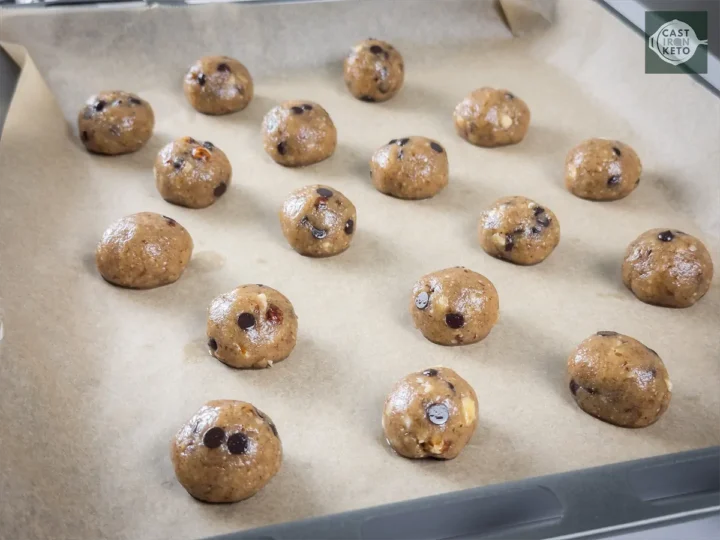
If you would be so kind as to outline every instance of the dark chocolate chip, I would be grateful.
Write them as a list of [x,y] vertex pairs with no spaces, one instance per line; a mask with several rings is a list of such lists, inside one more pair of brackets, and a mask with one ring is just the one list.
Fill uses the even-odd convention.
[[534,226],[532,227],[531,228],[531,233],[534,234],[539,234],[542,232],[541,228]]
[[[654,379],[657,375],[657,370],[654,368],[653,367],[650,371],[651,374]],[[658,354],[651,350],[652,353],[656,355]]]
[[232,454],[244,454],[247,450],[249,441],[247,436],[241,432],[232,434],[227,441],[227,445],[228,451]]
[[588,393],[592,395],[594,395],[598,393],[599,392],[595,389],[587,387],[583,387],[582,389]]
[[514,239],[512,235],[506,235],[505,237],[504,252],[508,252],[512,250],[514,246]]
[[186,141],[191,144],[197,144],[198,142],[198,141],[191,137],[185,137]]
[[537,216],[541,214],[545,213],[545,209],[543,207],[539,206],[537,206],[534,210],[534,215]]
[[304,110],[302,107],[298,106],[294,106],[290,109],[293,114],[301,114],[305,111]]
[[415,306],[419,309],[424,310],[428,306],[429,302],[429,294],[424,291],[419,293],[415,299]]
[[200,86],[204,86],[206,82],[206,76],[202,73],[200,73],[197,78],[198,83]]
[[511,92],[506,92],[505,97],[508,99],[513,99],[515,98],[514,94],[510,93]]
[[172,226],[176,226],[177,225],[177,221],[167,216],[163,215],[162,217],[167,221],[168,225]]
[[639,185],[640,181],[640,178],[638,178],[635,183],[635,186]]
[[436,425],[443,425],[448,421],[449,417],[449,411],[446,405],[441,403],[437,403],[429,406],[426,411],[426,415],[430,422]]
[[212,351],[216,351],[218,347],[216,340],[214,338],[210,338],[208,341],[208,346]]
[[257,409],[254,409],[258,416],[259,416],[266,422],[276,437],[279,438],[279,435],[276,427],[273,421],[265,414]]
[[287,143],[283,141],[284,142],[280,142],[277,146],[277,150],[280,155],[285,155],[287,150]]
[[444,150],[442,146],[435,142],[431,142],[430,145],[433,150],[439,153],[442,153]]
[[214,196],[217,198],[217,197],[221,197],[227,190],[227,184],[223,182],[222,182],[216,186],[213,191]]
[[354,219],[350,219],[345,223],[344,228],[344,232],[349,235],[353,234],[354,230]]
[[580,387],[576,382],[574,379],[571,379],[569,383],[569,388],[572,394],[576,395],[578,390]]
[[314,238],[319,239],[324,239],[327,235],[327,231],[326,231],[322,229],[318,229],[313,226],[311,226],[311,233]]
[[359,100],[366,102],[374,102],[376,101],[373,97],[366,95],[360,96]]
[[422,374],[426,376],[433,377],[438,375],[438,371],[435,369],[428,369],[422,372]]
[[622,178],[618,175],[613,175],[608,179],[607,184],[609,186],[614,186],[619,184]]
[[546,227],[550,225],[550,219],[547,215],[543,213],[536,216],[536,222],[540,225]]
[[217,67],[217,71],[222,72],[229,72],[231,71],[230,66],[226,63],[219,63]]
[[445,317],[445,321],[447,326],[454,329],[458,329],[464,326],[465,320],[463,315],[458,313],[448,313]]
[[302,107],[303,110],[308,111],[312,110],[313,108],[314,107],[310,104],[303,104]]
[[618,334],[617,332],[611,331],[598,331],[596,334],[600,336],[605,337],[617,336]]
[[203,142],[202,146],[211,151],[215,148],[214,144],[209,141],[204,141],[206,142]]
[[658,235],[658,239],[664,242],[669,242],[673,240],[674,238],[674,234],[669,230],[665,230],[667,231],[660,232]]
[[203,436],[203,443],[207,448],[214,449],[219,447],[225,440],[225,431],[220,427],[215,426],[209,429]]
[[447,381],[448,386],[453,393],[457,392],[456,391],[455,387],[451,382]]
[[393,139],[386,144],[390,145],[398,143],[398,139]]
[[106,107],[107,103],[106,101],[102,100],[98,100],[94,105],[95,111],[100,112]]
[[403,138],[399,140],[398,143],[399,146],[403,146],[409,142],[411,140],[408,138]]
[[255,326],[256,321],[254,315],[248,312],[243,312],[238,316],[237,323],[241,329],[246,330],[251,328]]
[[265,314],[266,318],[270,323],[275,324],[281,324],[283,320],[284,315],[282,310],[277,306],[273,304],[270,304],[267,309]]
[[612,147],[612,150],[617,157],[618,155],[618,157],[622,155],[620,149],[617,147]]
[[370,52],[372,52],[374,54],[381,54],[384,52],[383,48],[377,45],[372,45],[370,48]]
[[86,142],[90,139],[89,138],[87,131],[82,131],[81,133],[81,137],[82,141]]
[[321,187],[316,190],[316,194],[317,193],[323,197],[328,198],[332,197],[335,194],[329,189]]
[[129,103],[133,105],[138,105],[142,104],[142,101],[139,99],[134,97],[130,97],[129,99]]
[[176,169],[181,169],[184,163],[184,160],[180,158],[175,158],[173,162],[173,167]]

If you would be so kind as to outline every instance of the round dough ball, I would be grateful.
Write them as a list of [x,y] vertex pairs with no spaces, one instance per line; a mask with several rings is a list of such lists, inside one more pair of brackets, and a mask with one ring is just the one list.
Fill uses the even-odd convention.
[[326,110],[316,103],[304,101],[286,101],[270,110],[264,118],[262,128],[264,148],[273,160],[279,164],[290,167],[306,166],[325,160],[333,154],[337,141],[337,132],[332,120]]
[[110,155],[115,155],[133,152],[141,148],[151,138],[154,127],[154,113],[148,102],[131,93],[120,91],[105,91],[89,98],[78,116],[78,128],[81,139],[87,150],[94,153]]
[[425,199],[433,196],[442,190],[448,183],[448,161],[447,154],[442,146],[434,140],[418,136],[394,139],[387,144],[379,148],[374,154],[370,163],[371,175],[373,183],[380,192],[403,199]]
[[441,367],[436,367],[407,375],[397,383],[386,399],[382,419],[382,424],[388,444],[399,454],[408,458],[421,458],[452,459],[458,456],[473,435],[477,425],[478,400],[472,387],[452,369]]
[[601,331],[583,341],[568,358],[568,376],[569,388],[579,407],[587,413],[606,422],[623,427],[641,428],[656,422],[668,407],[671,397],[672,384],[664,364],[656,352],[631,337],[611,331]]
[[507,90],[484,87],[474,91],[458,104],[454,112],[454,120],[457,133],[464,139],[475,145],[485,147],[494,147],[515,144],[521,141],[525,136],[529,127],[531,115],[528,107],[525,102]]
[[401,54],[389,43],[374,39],[367,39],[355,45],[351,50],[344,62],[344,79],[347,87],[353,96],[362,101],[369,102],[382,102],[390,99],[399,91],[403,84],[404,78],[404,63]]
[[253,81],[250,74],[244,65],[237,60],[226,56],[206,56],[196,61],[186,74],[183,87],[186,98],[193,108],[199,112],[210,115],[222,115],[242,110],[252,101],[254,90]]
[[351,201],[340,192],[330,187],[322,185],[311,185],[296,190],[290,194],[283,204],[280,213],[280,221],[283,234],[293,249],[302,255],[313,257],[328,257],[342,253],[350,246],[357,224],[356,208]]
[[568,190],[580,198],[598,201],[606,201],[622,199],[631,193],[639,184],[642,167],[639,157],[631,147],[619,141],[597,138],[584,141],[572,149],[567,155],[565,165],[565,183]]
[[189,137],[182,137],[168,144],[160,151],[155,160],[154,171],[157,189],[163,198],[171,203],[190,208],[203,208],[212,204],[226,192],[231,181],[232,167],[224,152],[208,141],[201,142]]
[[210,305],[207,326],[208,345],[212,355],[223,363],[236,368],[266,368],[287,358],[295,347],[298,327],[297,318],[293,306],[287,298],[275,289],[259,284],[257,285],[244,285],[215,298]]
[[104,233],[96,251],[96,265],[103,278],[110,283],[124,287],[138,289],[149,289],[172,283],[179,279],[191,258],[193,247],[193,241],[188,231],[172,218],[151,212],[142,212],[121,218],[111,225]]
[[280,469],[282,460],[282,447],[276,427],[269,417],[249,403],[233,400],[213,400],[205,404],[180,429],[171,442],[170,454],[176,477],[189,494],[202,501],[213,503],[237,502],[249,498],[261,490]]
[[630,289],[637,298],[646,303],[662,306],[680,308],[690,307],[708,292],[713,276],[713,264],[710,254],[704,244],[693,236],[674,229],[652,229],[642,234],[627,247],[622,267],[622,276],[624,284]]
[[442,345],[465,345],[479,342],[488,335],[497,321],[499,313],[499,298],[496,290],[492,283],[482,275],[462,267],[454,267],[431,273],[424,276],[414,285],[410,305],[410,311],[415,325],[429,341]]
[[479,221],[479,238],[482,248],[491,256],[521,265],[531,265],[539,263],[546,259],[558,244],[560,239],[560,226],[555,214],[546,207],[522,196],[512,196],[499,199],[488,209],[483,212]]

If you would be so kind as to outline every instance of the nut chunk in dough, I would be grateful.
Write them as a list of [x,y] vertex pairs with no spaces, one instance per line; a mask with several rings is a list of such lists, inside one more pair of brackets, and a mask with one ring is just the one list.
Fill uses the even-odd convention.
[[624,284],[630,289],[637,298],[646,303],[662,306],[680,308],[690,307],[706,294],[709,289],[713,275],[713,264],[710,254],[704,244],[695,237],[675,229],[652,229],[642,234],[628,246],[622,266],[622,276]]
[[192,107],[199,112],[210,115],[222,115],[242,110],[247,106],[253,97],[253,81],[246,67],[236,59],[224,56],[208,56],[200,59],[190,68],[184,79],[184,93]]
[[403,84],[404,78],[404,63],[400,52],[387,42],[374,39],[367,39],[355,45],[351,50],[344,62],[344,79],[348,89],[355,98],[367,102],[382,102],[390,99],[399,91]]
[[507,90],[484,87],[474,91],[456,106],[454,113],[454,120],[457,134],[474,145],[485,147],[492,147],[515,144],[521,141],[525,136],[529,126],[531,116],[529,108],[524,101]]
[[546,207],[522,196],[513,196],[499,199],[481,215],[479,222],[479,238],[482,248],[491,256],[521,265],[531,265],[539,263],[546,259],[558,244],[560,239],[560,225],[554,213]]
[[266,368],[287,358],[295,347],[298,327],[297,318],[293,306],[287,298],[275,289],[260,284],[241,286],[214,299],[210,305],[207,326],[208,346],[212,355],[223,363],[236,368]]
[[313,257],[327,257],[342,253],[349,247],[354,235],[357,223],[357,215],[355,207],[351,201],[340,192],[331,187],[320,185],[311,185],[299,189],[291,193],[284,203],[280,212],[280,220],[283,234],[293,249],[302,255]]
[[382,419],[382,423],[386,438],[390,446],[399,454],[408,458],[421,458],[452,459],[458,456],[473,435],[477,425],[478,400],[472,387],[452,369],[441,367],[434,367],[420,372],[409,374],[397,383],[386,399]]
[[587,413],[601,420],[618,426],[636,428],[644,427],[656,422],[667,409],[671,398],[672,384],[664,364],[656,352],[631,337],[612,331],[600,331],[583,341],[570,356],[567,363],[569,389],[579,407]]
[[96,265],[103,278],[113,284],[128,288],[147,289],[172,283],[179,279],[191,258],[193,247],[193,241],[187,230],[172,218],[151,212],[142,212],[122,218],[111,225],[104,233],[96,251]]
[[80,138],[87,150],[94,153],[110,155],[124,154],[137,151],[149,140],[152,135],[154,127],[154,113],[149,103],[134,94],[122,91],[105,91],[89,98],[78,116],[78,127]]
[[176,477],[189,494],[202,501],[213,503],[225,503],[241,501],[252,496],[262,489],[280,469],[282,460],[282,447],[276,426],[269,417],[249,403],[232,400],[215,400],[207,403],[194,414],[180,429],[171,442],[170,454]]
[[224,152],[208,141],[202,142],[189,137],[182,137],[166,145],[159,153],[155,160],[154,171],[157,189],[163,198],[170,203],[191,208],[203,208],[211,205],[226,192],[231,180],[232,167]]
[[264,149],[273,160],[282,166],[293,167],[306,166],[325,160],[333,154],[337,141],[337,133],[333,122],[326,110],[316,103],[305,101],[286,101],[270,110],[263,119],[262,130]]
[[483,275],[462,267],[455,267],[442,270],[425,275],[414,285],[410,302],[410,311],[415,325],[429,341],[442,345],[465,345],[479,342],[488,335],[497,321],[499,314],[499,297],[493,284]]

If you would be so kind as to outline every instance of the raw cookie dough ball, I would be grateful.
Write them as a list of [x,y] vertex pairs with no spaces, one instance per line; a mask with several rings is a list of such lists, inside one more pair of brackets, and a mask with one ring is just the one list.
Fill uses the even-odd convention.
[[568,190],[575,195],[581,198],[598,201],[605,201],[622,199],[631,193],[639,184],[642,167],[639,157],[631,147],[619,141],[597,138],[584,141],[572,149],[566,157],[565,170],[565,183]]
[[454,120],[457,134],[472,144],[485,147],[493,147],[519,143],[524,138],[529,127],[531,115],[528,107],[525,102],[507,90],[484,87],[474,91],[456,106],[454,113]]
[[443,189],[448,183],[448,160],[447,155],[442,146],[434,140],[418,136],[394,139],[376,151],[373,156],[370,163],[371,175],[373,183],[380,192],[403,199],[422,199],[432,197]]
[[319,105],[313,102],[301,101],[287,101],[270,110],[264,118],[262,128],[264,147],[266,151],[274,161],[284,166],[293,167],[310,165],[326,159],[332,155],[336,147],[337,137],[336,129],[327,111]]
[[189,70],[184,79],[184,92],[187,99],[193,108],[202,113],[212,115],[221,115],[243,110],[249,103],[253,97],[254,90],[252,78],[245,66],[237,60],[226,56],[207,56],[198,60]]
[[207,403],[178,431],[171,443],[170,453],[176,477],[190,495],[205,502],[216,503],[236,502],[249,498],[261,490],[280,469],[282,460],[282,447],[277,430],[271,419],[249,403],[232,400],[215,400]]
[[490,281],[482,275],[462,267],[454,267],[431,273],[424,276],[414,285],[410,305],[410,311],[415,325],[429,341],[442,345],[463,345],[475,343],[485,338],[497,321],[499,312],[499,299],[496,289]]
[[344,80],[351,94],[358,99],[368,102],[383,102],[393,97],[402,87],[404,79],[404,65],[402,55],[390,44],[381,40],[367,39],[355,45],[344,61]]
[[560,228],[558,220],[552,211],[527,198],[520,196],[512,196],[499,199],[481,215],[479,222],[479,236],[480,244],[487,253],[494,257],[522,265],[532,265],[541,262],[547,258],[558,244],[560,239]]
[[408,375],[398,382],[386,399],[382,420],[383,429],[388,443],[400,455],[410,458],[421,458],[452,459],[458,456],[472,436],[477,426],[478,400],[472,387],[451,368],[437,367]]
[[710,286],[713,275],[713,264],[710,254],[704,244],[693,236],[674,229],[650,229],[628,245],[622,267],[622,277],[624,283],[638,299],[647,303],[661,306],[683,308],[691,306],[706,294]]
[[327,186],[319,185],[310,185],[292,192],[283,204],[280,213],[280,220],[283,234],[293,249],[303,255],[313,257],[326,257],[340,254],[348,248],[352,240],[357,222],[356,209],[352,202],[340,192]]
[[136,151],[142,147],[152,135],[154,126],[154,113],[148,102],[131,93],[120,91],[105,91],[90,97],[78,116],[78,128],[81,139],[88,151],[95,153],[113,155],[128,153]]
[[579,407],[587,413],[606,422],[623,427],[641,428],[656,422],[668,407],[671,397],[672,384],[663,362],[655,352],[631,337],[610,331],[601,331],[583,341],[568,358],[568,380],[570,390]]
[[96,265],[103,278],[110,283],[124,287],[139,289],[149,289],[172,283],[180,278],[192,255],[193,241],[187,230],[172,218],[151,212],[143,212],[124,217],[112,224],[104,233],[96,251]]
[[212,355],[223,363],[236,368],[266,368],[287,358],[295,347],[298,327],[297,317],[289,300],[277,290],[259,285],[244,285],[215,298],[210,305],[207,326],[208,345]]
[[208,141],[201,142],[189,137],[184,137],[171,142],[161,150],[155,160],[154,171],[157,189],[165,200],[171,203],[191,208],[203,208],[212,204],[225,193],[230,184],[232,169],[229,161],[224,152]]

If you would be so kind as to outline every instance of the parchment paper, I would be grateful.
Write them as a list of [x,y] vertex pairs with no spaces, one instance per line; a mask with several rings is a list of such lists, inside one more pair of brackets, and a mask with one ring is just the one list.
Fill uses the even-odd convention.
[[[644,75],[642,40],[593,2],[560,1],[555,26],[531,41],[515,40],[489,1],[337,3],[72,12],[52,11],[3,18],[1,38],[29,49],[0,147],[0,284],[6,324],[0,368],[0,536],[7,538],[192,538],[510,480],[718,444],[720,440],[719,285],[690,310],[662,309],[638,302],[620,282],[620,265],[626,245],[646,228],[671,226],[702,237],[718,262],[719,101],[688,77]],[[240,504],[213,506],[195,502],[175,480],[168,455],[169,439],[207,399],[246,399],[274,417],[286,452],[282,470],[260,494]],[[597,330],[616,330],[636,337],[662,355],[675,385],[670,411],[655,425],[643,430],[624,430],[595,420],[577,409],[564,382],[566,357],[581,340]],[[384,444],[380,422],[383,400],[397,378],[437,363],[453,367],[475,387],[480,401],[480,425],[471,443],[454,462],[410,461],[393,455]],[[274,286],[292,299],[300,318],[299,342],[293,356],[267,371],[234,371],[205,352],[205,309],[213,297],[240,284],[258,282]],[[93,267],[94,248],[106,226],[121,215],[148,210],[171,215],[189,229],[197,245],[193,261],[179,283],[156,290],[128,291],[107,285]],[[414,330],[407,308],[411,286],[423,273],[460,264],[487,275],[499,290],[502,316],[489,337],[478,345],[456,348],[435,347]],[[304,259],[286,246],[275,212],[290,189],[318,181],[342,190],[358,207],[357,237],[346,254],[326,260]],[[553,256],[537,267],[518,267],[487,257],[476,242],[476,218],[496,197],[522,193],[553,209],[562,224],[562,239]],[[184,134],[213,142],[231,157],[235,181],[226,196],[207,210],[187,210],[164,203],[155,190],[151,162],[162,144]],[[146,148],[136,154],[110,158],[86,154],[75,136],[75,114],[88,95],[110,87],[135,91],[153,103],[157,132]],[[446,147],[451,163],[451,185],[435,199],[419,202],[400,201],[378,194],[368,180],[368,159],[376,147],[410,133],[435,137]],[[259,128],[262,117],[277,101],[308,98],[326,106],[339,129],[339,149],[328,161],[299,171],[278,167],[262,152]],[[635,146],[646,168],[640,188],[625,200],[611,203],[584,202],[565,191],[562,180],[563,159],[569,147],[590,136],[616,137]],[[526,100],[534,114],[527,139],[517,146],[488,150],[469,145],[455,135],[451,114],[456,103],[473,88],[485,85],[508,88]],[[255,75],[257,96],[245,112],[217,119],[197,114],[185,103],[180,84],[186,68],[197,57],[211,52],[239,57]],[[349,45],[370,35],[393,40],[406,57],[407,82],[399,96],[383,105],[354,101],[343,87],[339,65]]]

